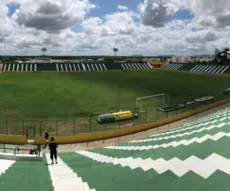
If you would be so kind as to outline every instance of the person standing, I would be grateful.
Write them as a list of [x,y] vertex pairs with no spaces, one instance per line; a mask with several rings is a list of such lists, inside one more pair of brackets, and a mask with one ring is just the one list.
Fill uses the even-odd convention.
[[58,163],[57,160],[57,148],[58,146],[53,137],[51,139],[51,143],[49,143],[50,155],[51,161],[52,159],[52,164],[54,164],[53,158],[54,159],[55,158],[56,165]]
[[47,131],[45,131],[45,141],[46,141],[44,149],[45,148],[46,148],[48,144],[49,140],[49,135]]

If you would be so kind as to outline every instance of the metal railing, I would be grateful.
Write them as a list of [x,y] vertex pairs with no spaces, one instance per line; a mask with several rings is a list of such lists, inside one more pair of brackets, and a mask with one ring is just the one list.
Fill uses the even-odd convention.
[[[0,152],[7,153],[13,153],[15,155],[20,154],[21,151],[28,151],[28,154],[30,154],[30,151],[33,150],[35,153],[35,155],[40,156],[41,150],[41,145],[30,145],[34,147],[36,146],[36,148],[30,149],[32,148],[20,148],[19,149],[20,145],[15,146],[14,148],[10,147],[9,146],[9,145],[14,146],[11,144],[6,144],[4,143],[0,145]],[[16,152],[19,151],[19,153]]]
[[215,99],[205,102],[200,103],[188,104],[190,102],[198,98],[205,96],[210,94],[203,94],[205,95],[192,96],[188,99],[180,102],[173,102],[176,104],[181,104],[185,105],[185,107],[171,111],[162,112],[156,107],[146,109],[144,112],[141,112],[138,119],[134,118],[126,121],[119,121],[112,123],[99,124],[97,121],[97,117],[92,117],[80,118],[68,120],[38,120],[14,120],[0,119],[0,135],[20,135],[27,136],[27,139],[32,139],[36,136],[44,136],[44,132],[48,131],[50,136],[58,136],[84,134],[88,134],[96,132],[109,131],[124,128],[128,128],[147,123],[157,121],[162,119],[169,118],[188,111],[191,111],[227,98],[230,96],[226,95],[222,95],[218,94],[214,95]]

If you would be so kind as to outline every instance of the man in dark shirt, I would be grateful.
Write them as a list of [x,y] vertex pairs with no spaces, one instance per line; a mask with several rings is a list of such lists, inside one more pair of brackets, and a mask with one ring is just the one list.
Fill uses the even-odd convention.
[[49,145],[50,153],[50,157],[52,161],[52,164],[54,164],[53,159],[54,157],[57,165],[58,162],[57,161],[57,148],[58,146],[56,142],[55,143],[53,136],[51,139],[51,143]]

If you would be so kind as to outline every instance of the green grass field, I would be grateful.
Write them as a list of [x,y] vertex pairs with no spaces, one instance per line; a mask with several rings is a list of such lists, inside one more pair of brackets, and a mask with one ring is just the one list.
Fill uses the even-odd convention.
[[159,71],[146,71],[142,72],[116,72],[94,73],[37,73],[33,74],[17,73],[4,73],[0,74],[0,118],[5,119],[58,119],[66,119],[80,117],[84,117],[107,111],[123,109],[124,110],[129,109],[133,110],[135,106],[135,101],[137,97],[158,94],[163,92],[169,94],[171,102],[180,102],[204,95],[212,95],[229,87],[230,82],[230,78],[192,75],[184,73],[175,73]]
[[[104,130],[104,126],[97,124],[95,119],[97,114],[111,111],[124,110],[133,110],[135,107],[135,102],[137,97],[152,95],[161,93],[165,93],[169,94],[171,103],[182,103],[198,97],[209,95],[216,95],[220,92],[229,87],[230,82],[230,78],[193,75],[185,73],[176,73],[161,71],[151,71],[133,72],[106,72],[98,73],[94,72],[84,73],[0,73],[0,134],[4,134],[5,132],[12,133],[18,128],[17,134],[22,134],[22,124],[22,120],[32,119],[38,120],[35,123],[28,122],[24,125],[39,127],[39,120],[58,119],[68,120],[76,118],[84,118],[73,128],[73,121],[59,122],[59,130],[56,130],[56,121],[50,122],[42,122],[42,130],[47,129],[57,134],[67,134],[74,131],[78,133]],[[107,129],[111,129],[118,128],[117,124],[107,125]],[[90,116],[95,116],[95,118],[90,122],[85,119]],[[143,123],[143,117],[135,123]],[[89,129],[89,123],[93,123],[91,125],[95,129]],[[15,118],[21,120],[18,122],[14,122]],[[3,119],[8,119],[7,125]],[[35,133],[39,134],[38,129]]]

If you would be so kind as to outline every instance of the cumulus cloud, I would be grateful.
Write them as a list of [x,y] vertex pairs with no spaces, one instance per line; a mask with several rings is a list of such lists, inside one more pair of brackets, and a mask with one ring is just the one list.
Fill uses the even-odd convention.
[[213,0],[196,0],[192,2],[191,10],[195,13],[195,14],[198,20],[198,23],[204,26],[209,26],[219,28],[223,27],[230,26],[230,5],[228,0],[217,0],[219,1]]
[[131,11],[127,12],[117,12],[113,14],[109,14],[105,15],[103,19],[96,17],[90,18],[86,20],[82,23],[82,25],[87,34],[100,34],[101,36],[105,36],[124,35],[131,35],[137,27],[134,21],[134,18],[139,16],[138,15]]
[[142,22],[144,25],[156,27],[163,27],[168,20],[169,16],[172,15],[172,10],[168,9],[162,2],[154,0],[145,0],[143,4],[140,5],[141,15]]
[[184,1],[178,0],[145,0],[144,2],[139,5],[139,10],[141,14],[142,23],[145,25],[149,26],[158,27],[164,27],[165,25],[169,20],[170,16],[174,15],[179,9],[187,8],[191,3],[191,0],[182,0]]
[[105,26],[106,26],[117,34],[124,34],[128,35],[132,34],[132,32],[136,29],[136,25],[133,18],[138,17],[138,15],[131,11],[129,12],[118,12],[114,14],[108,15],[106,15],[104,19],[105,19]]
[[195,34],[190,34],[187,38],[186,36],[186,41],[189,43],[202,43],[211,42],[217,40],[218,36],[217,37],[216,33],[209,31],[200,31],[198,32],[193,33]]
[[[1,54],[41,55],[40,48],[46,46],[48,49],[48,55],[109,55],[113,54],[112,47],[119,47],[119,55],[131,55],[135,54],[150,55],[174,54],[179,55],[190,55],[200,53],[213,53],[214,48],[230,47],[229,33],[230,27],[228,16],[230,12],[228,3],[224,0],[220,0],[218,4],[213,0],[144,0],[139,6],[136,12],[117,7],[117,12],[112,12],[105,15],[86,18],[86,14],[95,6],[88,0],[41,0],[37,1],[27,0],[13,0],[16,3],[21,5],[12,16],[8,16],[9,10],[7,6],[12,0],[1,0],[0,3],[0,22],[2,27],[0,29],[0,50]],[[196,16],[191,20],[170,20],[168,19],[180,9],[188,9]],[[73,31],[73,26],[80,25],[82,29],[81,31]]]
[[43,30],[51,32],[54,32],[69,28],[81,23],[83,21],[87,11],[95,7],[96,6],[92,4],[87,0],[55,0],[57,1],[45,0],[34,1],[28,0],[22,0],[23,4],[15,13],[13,17],[18,24],[26,27],[30,27],[39,30]]
[[129,10],[128,9],[128,7],[121,5],[117,5],[117,9],[123,11]]

